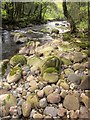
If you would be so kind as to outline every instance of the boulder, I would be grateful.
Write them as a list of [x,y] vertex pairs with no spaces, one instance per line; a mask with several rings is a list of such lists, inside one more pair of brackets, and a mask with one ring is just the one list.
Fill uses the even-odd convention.
[[56,83],[58,80],[58,74],[53,72],[54,73],[46,73],[46,71],[43,75],[43,80],[49,83]]
[[24,55],[22,55],[16,54],[18,55],[14,55],[10,60],[10,64],[14,66],[18,64],[23,65],[27,63],[27,60]]
[[79,110],[79,101],[78,97],[73,94],[69,94],[71,95],[68,95],[64,98],[63,105],[66,109],[71,110]]
[[16,33],[14,36],[14,42],[17,43],[23,43],[28,41],[28,39],[25,35],[24,33]]

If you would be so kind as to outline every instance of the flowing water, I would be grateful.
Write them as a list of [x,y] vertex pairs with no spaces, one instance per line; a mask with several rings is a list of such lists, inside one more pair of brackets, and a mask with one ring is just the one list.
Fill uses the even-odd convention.
[[[33,38],[40,39],[44,41],[45,40],[52,40],[52,38],[49,33],[51,33],[51,31],[53,28],[57,28],[59,31],[59,32],[61,35],[62,37],[62,34],[70,30],[69,27],[70,26],[68,22],[66,21],[55,21],[51,22],[47,22],[47,24],[37,25],[35,25],[31,27],[21,28],[23,29],[9,31],[5,30],[2,31],[2,43],[1,42],[0,45],[2,44],[2,49],[0,53],[2,53],[2,59],[10,58],[12,56],[16,53],[17,53],[21,46],[25,45],[23,44],[16,44],[14,41],[12,35],[11,37],[11,32],[17,33],[15,32],[27,33],[27,31],[31,29],[32,31],[33,29],[34,33],[28,34],[27,35],[28,37]],[[45,29],[49,31],[47,32],[39,31],[41,30],[45,30]]]

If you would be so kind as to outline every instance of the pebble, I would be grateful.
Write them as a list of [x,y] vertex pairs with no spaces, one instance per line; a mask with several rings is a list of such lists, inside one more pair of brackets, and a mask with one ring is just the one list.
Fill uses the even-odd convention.
[[39,113],[37,113],[33,115],[33,118],[36,119],[43,119],[43,115]]
[[58,112],[58,109],[54,107],[51,107],[47,106],[44,110],[44,114],[47,115],[51,116],[52,117],[56,117]]
[[47,99],[46,98],[42,98],[39,102],[39,106],[42,108],[45,108],[47,105]]
[[61,100],[60,95],[57,93],[52,93],[47,96],[47,101],[50,103],[59,103]]
[[44,96],[44,91],[43,90],[39,90],[37,93],[37,96],[41,98]]
[[25,89],[27,90],[29,87],[29,83],[25,83]]
[[53,88],[49,85],[47,85],[47,86],[43,88],[44,92],[46,96],[53,92]]
[[58,109],[58,116],[63,117],[65,114],[67,110],[64,108],[62,107]]

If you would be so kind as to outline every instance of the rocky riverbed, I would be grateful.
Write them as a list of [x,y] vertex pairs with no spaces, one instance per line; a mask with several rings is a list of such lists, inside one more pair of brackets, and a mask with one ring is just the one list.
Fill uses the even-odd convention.
[[10,119],[14,118],[18,120],[21,119],[32,119],[30,118],[37,119],[45,119],[43,120],[52,119],[58,119],[62,118],[62,119],[66,118],[75,119],[73,118],[80,119],[89,118],[90,112],[90,83],[89,79],[90,77],[88,71],[89,73],[90,66],[88,62],[88,51],[87,49],[83,49],[70,41],[65,41],[61,38],[59,37],[45,42],[41,42],[40,40],[26,42],[25,46],[22,47],[16,55],[9,59],[4,59],[4,60],[0,62],[0,67],[2,70],[0,73],[1,77],[0,86],[0,116],[1,120],[4,119]]

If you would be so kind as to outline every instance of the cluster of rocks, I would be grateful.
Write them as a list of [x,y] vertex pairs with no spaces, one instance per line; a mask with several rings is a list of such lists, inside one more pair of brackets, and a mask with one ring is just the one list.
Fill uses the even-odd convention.
[[21,117],[28,118],[39,118],[43,119],[52,118],[89,118],[90,110],[90,94],[89,96],[90,83],[88,73],[89,68],[88,63],[88,58],[87,53],[88,51],[75,46],[71,43],[58,39],[54,39],[53,41],[50,41],[44,44],[41,43],[37,41],[33,42],[33,41],[29,42],[23,47],[20,50],[18,54],[13,56],[10,60],[7,59],[0,62],[0,67],[2,70],[0,73],[1,77],[0,86],[0,117],[3,118],[23,118]]

